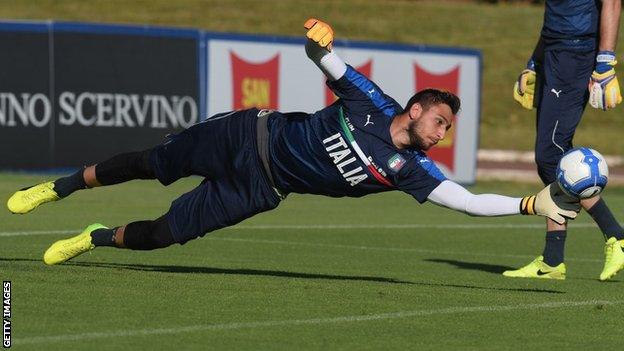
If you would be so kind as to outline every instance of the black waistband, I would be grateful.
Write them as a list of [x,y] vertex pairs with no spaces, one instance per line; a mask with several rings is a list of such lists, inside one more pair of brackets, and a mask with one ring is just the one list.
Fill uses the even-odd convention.
[[263,167],[271,186],[282,200],[285,198],[287,194],[276,187],[270,167],[269,148],[269,144],[268,119],[273,111],[271,110],[260,110],[258,114],[257,123],[257,147],[260,158],[262,161]]

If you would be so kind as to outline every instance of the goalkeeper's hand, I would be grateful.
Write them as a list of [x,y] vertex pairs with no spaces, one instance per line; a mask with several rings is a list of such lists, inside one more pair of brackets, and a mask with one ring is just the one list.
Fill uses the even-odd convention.
[[617,63],[615,53],[610,51],[600,51],[596,58],[596,67],[589,81],[589,91],[590,93],[589,102],[592,107],[606,111],[608,109],[613,108],[622,101],[620,90],[614,67]]
[[527,215],[538,215],[547,217],[559,224],[564,224],[567,219],[574,219],[581,208],[579,199],[566,194],[563,192],[556,182],[547,186],[536,195],[524,197],[520,204],[520,213]]
[[305,22],[304,27],[308,30],[306,34],[307,38],[317,43],[320,47],[324,48],[328,51],[331,51],[334,34],[331,26],[326,23],[314,18],[310,18]]
[[518,78],[514,85],[513,92],[513,96],[515,101],[519,103],[522,107],[529,110],[533,109],[534,103],[534,99],[536,79],[535,64],[534,60],[531,58],[527,63],[527,65]]

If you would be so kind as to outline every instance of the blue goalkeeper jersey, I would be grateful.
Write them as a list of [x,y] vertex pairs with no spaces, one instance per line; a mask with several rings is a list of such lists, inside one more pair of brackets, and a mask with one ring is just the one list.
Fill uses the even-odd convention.
[[585,50],[595,50],[599,30],[600,4],[600,0],[546,0],[545,5],[544,20],[541,34],[544,41],[548,48],[563,48]]
[[287,192],[319,194],[336,197],[360,197],[368,194],[398,189],[410,194],[421,203],[425,201],[428,195],[446,178],[432,161],[420,150],[397,149],[391,141],[390,128],[393,117],[402,112],[401,106],[371,81],[348,65],[346,73],[338,80],[327,83],[339,99],[333,104],[312,114],[304,113],[286,113],[274,112],[268,119],[269,139],[269,154],[275,185],[281,190]]

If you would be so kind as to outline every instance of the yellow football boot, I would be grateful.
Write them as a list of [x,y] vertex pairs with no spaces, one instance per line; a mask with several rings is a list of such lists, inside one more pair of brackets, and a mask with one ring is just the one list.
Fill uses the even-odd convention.
[[616,275],[619,270],[624,269],[624,240],[618,240],[614,237],[610,237],[605,244],[605,262],[603,270],[600,276],[600,280],[604,281],[609,279]]
[[7,202],[7,206],[10,212],[18,214],[24,214],[29,212],[44,203],[59,200],[60,198],[54,189],[54,183],[50,181],[19,190],[12,195]]
[[100,229],[109,229],[106,227],[97,223],[89,226],[80,234],[71,238],[57,241],[48,248],[44,254],[43,260],[46,265],[54,265],[62,263],[71,259],[81,254],[94,249],[96,247],[92,243],[91,233],[95,230]]
[[527,265],[516,270],[508,270],[502,273],[505,277],[524,278],[530,278],[551,279],[564,280],[566,275],[566,267],[563,262],[554,268],[543,262],[543,256],[539,256],[533,261]]

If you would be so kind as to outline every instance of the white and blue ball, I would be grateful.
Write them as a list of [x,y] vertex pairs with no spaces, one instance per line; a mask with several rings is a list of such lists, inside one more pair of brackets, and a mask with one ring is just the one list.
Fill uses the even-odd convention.
[[608,166],[603,156],[595,150],[585,147],[577,147],[565,153],[559,162],[556,173],[558,183],[563,190],[570,195],[583,199],[590,198],[599,194],[605,187],[608,181]]

